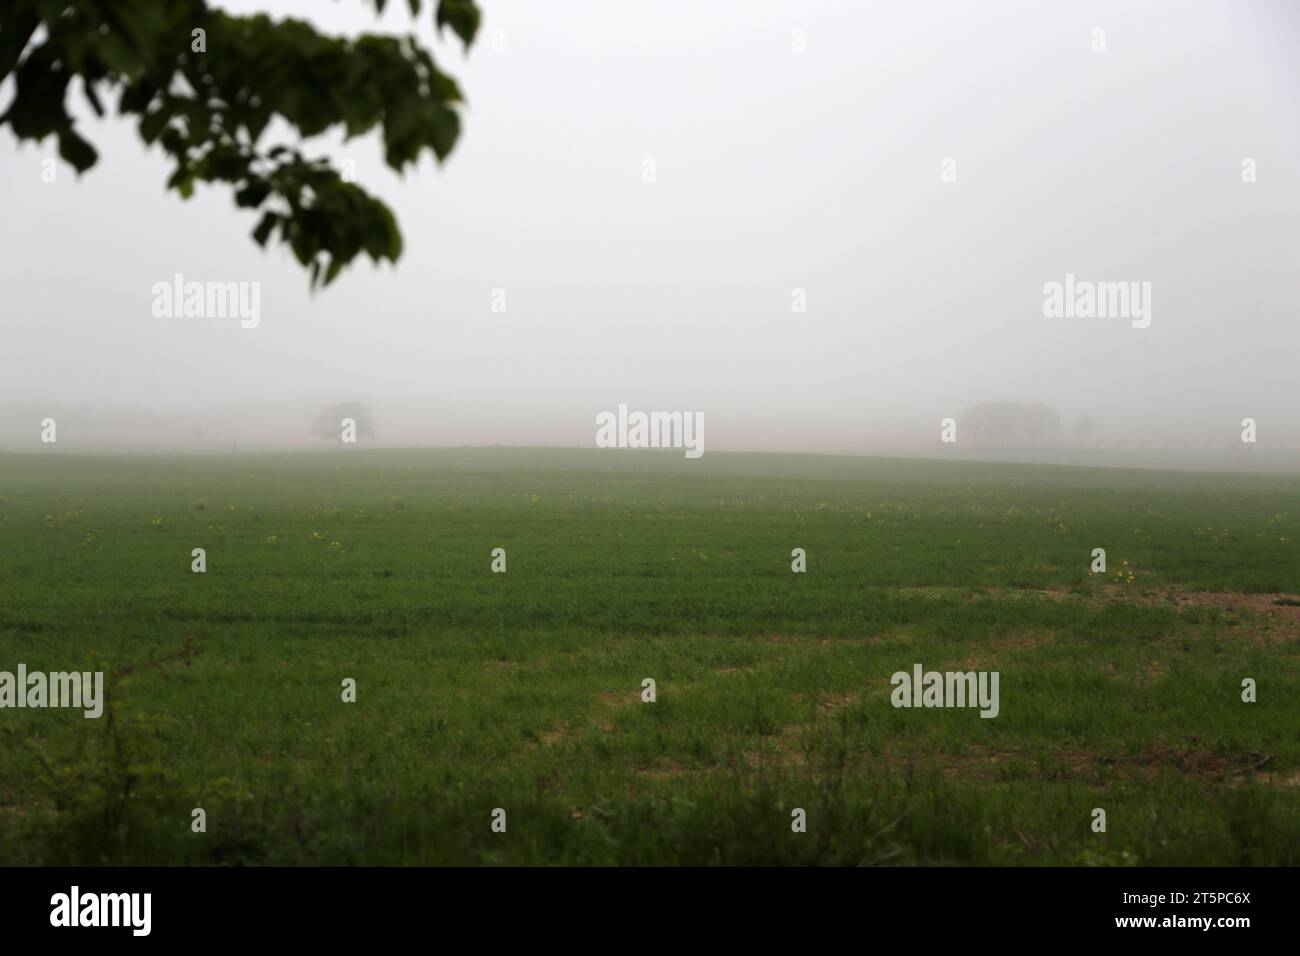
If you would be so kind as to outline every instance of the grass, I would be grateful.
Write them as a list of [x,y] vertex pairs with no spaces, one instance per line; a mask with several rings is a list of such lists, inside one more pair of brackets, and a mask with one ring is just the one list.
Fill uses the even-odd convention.
[[[488,449],[171,457],[0,456],[0,670],[106,670],[112,686],[104,719],[63,710],[0,709],[0,863],[441,864],[676,863],[1300,865],[1300,607],[1296,606],[1300,479],[887,459],[637,452]],[[890,707],[890,674],[919,662],[931,670],[999,670],[1002,713]],[[1108,574],[1088,573],[1095,547],[1107,549]],[[790,573],[794,547],[807,549],[808,573]],[[190,573],[191,550],[206,548],[207,573]],[[507,549],[508,573],[490,572],[495,547]],[[792,809],[807,810],[807,833],[791,832]],[[1258,702],[1241,702],[1244,677],[1258,682]],[[341,702],[343,679],[357,681],[357,703]],[[191,832],[193,808],[206,810],[207,832]],[[657,681],[657,702],[640,701],[645,677]],[[506,833],[489,829],[496,807],[507,810]],[[1107,832],[1092,832],[1093,808],[1106,810]]]

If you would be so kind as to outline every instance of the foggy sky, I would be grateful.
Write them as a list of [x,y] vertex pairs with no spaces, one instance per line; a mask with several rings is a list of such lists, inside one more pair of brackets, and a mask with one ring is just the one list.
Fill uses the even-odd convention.
[[[447,163],[399,177],[383,164],[378,138],[311,140],[307,153],[353,159],[359,182],[395,209],[406,247],[396,269],[360,259],[330,288],[314,294],[286,248],[252,243],[256,214],[235,209],[228,187],[202,187],[188,203],[162,187],[171,168],[160,149],[144,149],[132,122],[78,113],[101,161],[80,179],[60,160],[55,184],[40,179],[56,141],[20,146],[0,131],[0,407],[81,409],[60,433],[94,445],[96,433],[151,438],[189,442],[189,422],[248,445],[310,443],[309,416],[320,404],[357,398],[372,406],[383,444],[593,444],[595,413],[617,407],[701,411],[708,421],[708,448],[849,451],[933,446],[941,419],[990,398],[1048,402],[1069,422],[1088,414],[1103,434],[1192,443],[1233,441],[1245,416],[1258,420],[1261,445],[1300,444],[1297,306],[1300,301],[1300,9],[1295,2],[883,3],[686,0],[482,0],[484,27],[469,54],[395,1],[381,20],[368,2],[221,3],[224,9],[306,17],[330,33],[417,31],[468,96],[461,140]],[[179,272],[188,280],[260,282],[261,325],[250,330],[229,319],[155,318],[151,288]],[[1151,282],[1151,327],[1138,330],[1123,318],[1044,318],[1044,285],[1071,273],[1081,280]],[[791,312],[793,289],[806,289],[807,313]],[[957,182],[940,181],[944,159],[955,159]],[[1242,183],[1244,158],[1256,161],[1257,182]],[[491,311],[493,289],[505,290],[506,313]],[[1105,30],[1106,52],[1092,52],[1093,29]],[[655,162],[656,182],[643,182],[644,160]]]

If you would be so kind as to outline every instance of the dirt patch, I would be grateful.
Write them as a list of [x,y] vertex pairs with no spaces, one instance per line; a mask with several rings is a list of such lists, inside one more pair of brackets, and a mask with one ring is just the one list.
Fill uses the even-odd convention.
[[1250,777],[1257,782],[1284,787],[1295,787],[1300,786],[1300,770],[1283,773],[1275,773],[1267,771],[1258,771]]
[[[947,779],[968,779],[972,777],[983,779],[992,779],[997,777],[1002,764],[1016,756],[1008,753],[982,753],[980,754],[968,754],[952,759],[955,755],[946,755],[941,758],[943,776]],[[910,770],[911,761],[905,761]]]
[[538,736],[544,746],[552,746],[568,738],[577,736],[577,733],[569,728],[567,724],[562,724],[558,727],[545,731]]
[[1107,583],[1089,594],[1084,600],[1094,606],[1109,604],[1129,604],[1145,607],[1163,607],[1175,610],[1180,614],[1185,611],[1206,608],[1218,610],[1232,616],[1221,627],[1233,628],[1235,634],[1265,643],[1280,643],[1300,639],[1300,597],[1283,593],[1254,593],[1197,591],[1168,586],[1139,589]]
[[[592,732],[611,733],[615,730],[611,714],[604,710],[599,710],[586,722],[573,723],[564,721],[534,735],[528,744],[531,748],[555,746],[564,742],[582,740]],[[640,702],[640,691],[617,692],[606,691],[596,694],[600,703],[609,708],[619,708]]]
[[1044,598],[1056,600],[1070,600],[1079,598],[1081,595],[1073,589],[1059,586],[1046,588],[1012,588],[990,587],[971,595],[972,598],[987,596],[1000,597],[1027,597]]
[[1300,637],[1300,596],[1293,594],[1196,591],[1174,586],[1142,588],[1105,582],[1097,588],[1086,591],[1061,587],[1041,589],[987,588],[982,591],[983,595],[998,597],[1033,597],[1054,600],[1081,600],[1091,604],[1130,603],[1138,605],[1184,608],[1210,607],[1241,614],[1262,616],[1275,623],[1283,622],[1288,637]]
[[884,593],[891,596],[906,597],[921,597],[945,600],[956,598],[970,599],[978,596],[979,592],[969,587],[939,586],[898,586],[892,587],[882,586],[880,587],[867,587],[866,590],[876,593]]
[[1134,677],[1141,682],[1148,682],[1156,680],[1164,676],[1168,669],[1168,662],[1144,657],[1138,661],[1137,671],[1121,671],[1114,661],[1108,660],[1103,663],[1103,668],[1108,675],[1115,678],[1123,678]]
[[640,690],[631,690],[633,691],[615,692],[609,691],[599,692],[597,696],[602,703],[611,707],[617,707],[636,703],[640,702]]
[[[744,751],[745,762],[748,766],[769,768],[776,766],[786,769],[804,768],[808,762],[808,752],[805,742],[814,731],[815,724],[799,723],[786,725],[779,732],[763,737],[761,746]],[[861,692],[844,692],[819,696],[815,703],[817,718],[821,720],[833,719],[844,710],[859,703],[864,697]]]
[[756,674],[780,663],[780,657],[754,664],[732,665],[711,668],[714,674],[725,675]]
[[807,756],[801,741],[803,725],[789,725],[780,733],[763,738],[763,746],[744,751],[745,764],[751,769],[764,768],[796,769],[804,767],[807,762]]
[[861,700],[862,694],[857,692],[846,692],[840,694],[824,695],[817,700],[817,710],[819,715],[826,717],[832,717],[839,712]]
[[1042,646],[1054,643],[1054,637],[1049,633],[1037,632],[1022,632],[1009,635],[991,642],[991,647],[999,649],[1032,650]]
[[[826,646],[832,644],[832,639],[824,637],[798,636],[788,635],[769,635],[768,640],[774,643]],[[835,640],[850,642],[860,642],[872,638],[839,638]]]
[[1178,748],[1160,745],[1132,754],[1112,755],[1090,750],[1070,750],[1060,751],[1042,760],[1024,751],[972,746],[960,754],[941,754],[935,756],[946,779],[997,779],[1008,765],[1019,763],[1037,765],[1049,780],[1065,780],[1114,773],[1133,779],[1149,782],[1169,771],[1177,771],[1188,777],[1215,783],[1230,783],[1243,779],[1257,779],[1272,782],[1300,778],[1300,774],[1279,775],[1260,772],[1271,763],[1271,756],[1257,753],[1226,755],[1193,746]]
[[[1294,595],[1265,593],[1255,594],[1200,592],[1185,592],[1174,598],[1178,603],[1208,606],[1223,606],[1238,610],[1244,609],[1254,613],[1265,613],[1279,615],[1288,620],[1300,622],[1300,599]],[[1278,602],[1298,602],[1294,604]]]
[[1224,755],[1201,749],[1177,749],[1165,747],[1154,747],[1140,753],[1124,759],[1127,764],[1135,768],[1142,777],[1150,779],[1167,769],[1177,769],[1188,776],[1216,780],[1254,772],[1268,764],[1272,758],[1267,755],[1253,753],[1241,755]]
[[687,771],[680,763],[671,758],[660,758],[653,764],[636,770],[637,776],[654,780],[672,780],[685,775]]
[[1104,590],[1111,601],[1120,599],[1146,606],[1208,607],[1237,612],[1273,615],[1300,625],[1300,596],[1283,593],[1259,593],[1191,591],[1175,587],[1152,588],[1139,592],[1133,592],[1124,588],[1111,585]]
[[1139,663],[1144,677],[1148,680],[1155,680],[1163,676],[1167,672],[1168,666],[1168,662],[1144,658]]

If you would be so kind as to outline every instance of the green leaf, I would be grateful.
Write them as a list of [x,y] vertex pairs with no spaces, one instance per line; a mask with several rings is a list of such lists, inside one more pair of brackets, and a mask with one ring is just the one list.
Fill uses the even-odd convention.
[[445,159],[451,152],[459,135],[460,129],[459,117],[453,110],[445,109],[439,109],[434,114],[430,129],[430,136],[432,145],[439,160]]
[[249,114],[245,120],[245,126],[248,131],[252,143],[256,143],[261,136],[271,117],[270,111],[256,111]]
[[191,197],[194,190],[193,175],[188,167],[183,166],[177,168],[168,180],[167,187],[177,190],[183,198],[187,199]]
[[273,212],[267,212],[262,217],[253,233],[253,237],[259,246],[264,247],[274,227],[280,220],[280,216]]
[[159,136],[170,118],[170,110],[165,107],[161,107],[151,113],[146,114],[140,121],[139,128],[141,137],[146,144],[152,144]]
[[99,37],[97,47],[101,62],[110,70],[124,77],[134,74],[142,64],[140,57],[124,39],[116,33],[110,32]]
[[236,192],[235,197],[237,205],[243,208],[255,208],[261,205],[271,190],[271,184],[264,180],[257,179],[252,181],[246,186]]
[[97,154],[91,144],[81,137],[69,127],[59,133],[59,150],[61,157],[73,166],[79,174],[92,167],[97,160]]
[[94,110],[99,117],[103,117],[105,113],[103,106],[91,81],[87,80],[83,85],[84,94]]
[[467,49],[472,44],[480,25],[481,13],[473,0],[440,0],[437,10],[436,19],[438,27],[450,26]]
[[0,81],[9,75],[39,24],[41,20],[33,13],[16,5],[6,9],[0,15]]

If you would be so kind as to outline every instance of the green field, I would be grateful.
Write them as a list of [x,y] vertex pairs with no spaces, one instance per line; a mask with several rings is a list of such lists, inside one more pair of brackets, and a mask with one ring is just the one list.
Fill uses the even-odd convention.
[[[1300,478],[1210,475],[958,462],[708,453],[478,449],[167,457],[0,455],[0,669],[109,671],[108,709],[98,721],[67,710],[0,709],[0,864],[203,863],[230,864],[1300,864]],[[985,720],[973,709],[894,709],[889,675],[917,664],[931,669],[999,671],[1000,715]],[[1095,547],[1107,549],[1108,574],[1088,573]],[[191,549],[206,548],[207,573],[191,573]],[[790,572],[794,547],[807,549],[807,573]],[[490,571],[495,547],[507,549],[507,573]],[[791,832],[792,809],[806,809],[807,833]],[[1257,681],[1258,702],[1242,703],[1244,677]],[[191,832],[194,807],[206,810],[206,833]],[[491,831],[493,809],[506,809],[506,833]],[[1107,832],[1092,832],[1093,808],[1106,810]],[[645,677],[657,681],[657,701],[640,700]],[[342,702],[343,679],[356,680],[357,702]]]

